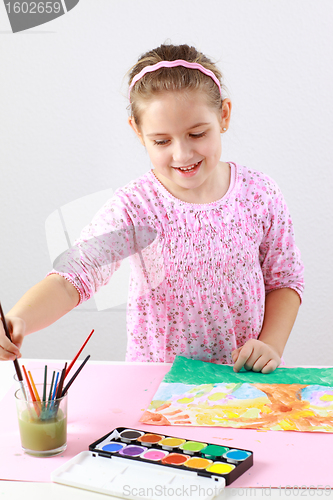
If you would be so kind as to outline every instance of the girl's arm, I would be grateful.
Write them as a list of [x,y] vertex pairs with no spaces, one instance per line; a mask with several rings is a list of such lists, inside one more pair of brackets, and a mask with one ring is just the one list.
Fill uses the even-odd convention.
[[0,359],[5,360],[13,360],[17,357],[21,357],[20,350],[24,336],[31,333],[42,329],[53,323],[74,308],[78,303],[80,298],[79,293],[71,283],[60,275],[54,274],[48,276],[29,290],[23,296],[9,312],[6,316],[9,331],[12,338],[12,343],[6,336],[0,320]]
[[238,371],[244,366],[247,370],[260,371],[264,373],[270,373],[280,364],[282,354],[297,315],[304,286],[303,274],[304,269],[299,250],[296,245],[292,221],[284,198],[279,188],[273,180],[266,176],[259,176],[257,180],[258,184],[255,190],[258,195],[257,199],[265,208],[265,215],[262,219],[263,234],[259,249],[259,260],[262,271],[265,288],[265,312],[262,328],[257,339],[251,339],[232,353],[234,363],[234,370]]
[[252,370],[257,372],[270,373],[280,364],[283,352],[296,318],[300,304],[300,298],[297,292],[290,288],[280,288],[272,291],[266,295],[265,304],[265,312],[263,324],[258,340],[252,339],[248,341],[241,347],[233,351],[234,371],[238,372],[243,367],[248,370]]

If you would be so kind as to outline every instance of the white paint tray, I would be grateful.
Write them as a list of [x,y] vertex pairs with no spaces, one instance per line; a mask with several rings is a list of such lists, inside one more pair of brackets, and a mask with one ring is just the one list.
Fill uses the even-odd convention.
[[214,476],[210,477],[202,476],[196,472],[162,466],[155,464],[126,459],[114,456],[106,457],[90,451],[86,451],[77,455],[57,469],[51,475],[51,481],[70,486],[113,496],[135,500],[139,498],[143,500],[170,500],[170,498],[189,498],[193,500],[208,500],[213,498],[223,491],[225,484],[225,478]]

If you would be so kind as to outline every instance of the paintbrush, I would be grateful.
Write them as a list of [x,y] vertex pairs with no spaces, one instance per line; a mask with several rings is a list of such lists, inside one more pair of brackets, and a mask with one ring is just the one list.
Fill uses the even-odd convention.
[[62,393],[65,376],[67,365],[67,361],[61,373],[61,374],[58,385],[56,390],[55,401],[56,401],[55,406],[54,415],[55,417],[57,413],[60,405],[60,401],[58,400],[62,397]]
[[62,397],[65,395],[69,388],[72,384],[83,368],[84,366],[87,362],[90,357],[90,355],[88,355],[77,370],[73,376],[64,388],[62,392],[61,397]]
[[[31,400],[33,403],[36,413],[39,418],[40,414],[40,411],[35,394],[32,386],[29,379],[28,374],[26,370],[24,365],[22,365],[22,367],[24,374],[26,378],[27,386],[30,393],[31,399]],[[28,403],[27,397],[26,399],[25,397],[26,402]],[[29,409],[29,406],[27,403],[27,405]]]
[[[27,401],[27,396],[24,387],[23,378],[19,363],[18,362],[17,357],[14,361],[14,364],[20,387],[25,400]],[[1,303],[0,301],[0,312],[1,318],[5,332],[5,333],[7,337],[11,342],[11,337],[8,328],[2,308]]]
[[87,338],[72,361],[67,368],[65,373],[65,377],[63,378],[66,378],[69,372],[78,358],[82,351],[92,335],[94,331],[94,328],[90,333]]
[[61,375],[58,386],[56,394],[56,399],[58,399],[60,398],[62,393],[65,376],[67,366],[67,362],[66,362],[64,367],[61,373]]

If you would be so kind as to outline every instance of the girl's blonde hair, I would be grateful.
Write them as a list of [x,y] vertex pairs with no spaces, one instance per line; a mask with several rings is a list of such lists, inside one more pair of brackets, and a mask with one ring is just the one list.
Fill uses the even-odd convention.
[[[199,70],[189,69],[181,66],[170,68],[161,68],[145,74],[141,79],[136,82],[131,90],[131,97],[130,112],[135,121],[136,125],[140,127],[140,104],[146,103],[152,98],[165,91],[198,90],[205,92],[209,105],[217,109],[221,109],[223,100],[219,89],[215,82],[208,76],[204,74]],[[222,73],[210,59],[193,47],[185,44],[176,46],[162,44],[161,46],[143,54],[129,72],[129,86],[134,77],[147,66],[153,65],[162,61],[172,61],[180,59],[201,64],[205,68],[211,70],[220,82],[222,90],[224,90]]]

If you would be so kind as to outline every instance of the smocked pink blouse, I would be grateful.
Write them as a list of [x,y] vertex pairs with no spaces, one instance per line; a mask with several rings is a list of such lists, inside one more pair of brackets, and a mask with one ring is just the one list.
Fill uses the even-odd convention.
[[301,296],[303,291],[303,267],[298,249],[295,244],[292,221],[282,194],[274,181],[262,173],[231,163],[231,180],[229,190],[221,200],[207,204],[193,204],[176,199],[164,188],[151,171],[117,191],[82,232],[80,238],[52,271],[61,274],[78,289],[82,301],[89,299],[102,285],[107,284],[123,258],[129,256],[132,271],[127,309],[127,330],[128,340],[126,360],[172,362],[177,353],[205,361],[232,363],[231,352],[251,338],[257,339],[262,327],[266,294],[275,289],[287,287],[292,288]]

